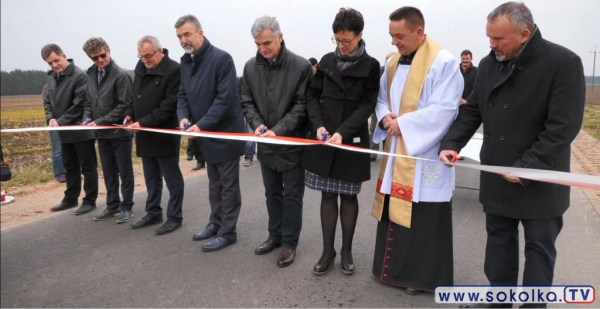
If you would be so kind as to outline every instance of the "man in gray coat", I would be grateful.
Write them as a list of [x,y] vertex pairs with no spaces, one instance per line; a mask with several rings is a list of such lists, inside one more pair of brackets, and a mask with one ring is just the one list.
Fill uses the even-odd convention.
[[[534,23],[530,10],[522,3],[509,2],[499,6],[488,15],[487,33],[492,51],[480,63],[473,92],[442,142],[440,148],[440,159],[446,163],[464,146],[482,123],[484,131],[481,159],[481,164],[568,172],[570,168],[570,146],[581,128],[585,98],[585,86],[581,59],[572,51],[543,39],[540,30]],[[517,286],[519,270],[519,223],[523,225],[525,240],[525,263],[522,285],[549,286],[553,284],[554,267],[557,255],[555,243],[563,225],[562,216],[569,206],[570,187],[524,179],[509,175],[500,175],[482,172],[481,177],[480,201],[486,214],[487,244],[485,258],[485,273],[491,285]]]
[[[252,26],[251,33],[258,49],[257,54],[246,63],[241,83],[242,106],[247,121],[256,134],[264,137],[273,136],[305,137],[304,127],[307,117],[305,92],[313,75],[312,68],[308,61],[286,49],[278,21],[274,17],[264,16],[257,19]],[[267,208],[269,216],[268,228],[269,238],[255,250],[255,254],[260,255],[271,252],[274,248],[282,247],[277,264],[280,268],[293,264],[301,230],[304,187],[304,171],[300,164],[303,148],[296,146],[284,146],[258,143],[258,158],[260,162],[265,190]]]
[[[131,105],[131,98],[132,80],[130,75],[112,60],[109,46],[103,38],[90,38],[83,46],[84,51],[94,63],[87,71],[88,78],[87,91],[91,106],[91,115],[85,115],[89,126],[123,124],[125,110]],[[132,133],[124,130],[96,130],[96,135],[107,194],[106,199],[106,209],[100,214],[94,217],[94,221],[101,221],[119,215],[116,222],[121,223],[130,221],[133,216],[132,212],[134,187],[134,176],[132,162]],[[121,193],[123,197],[122,202],[119,193],[119,177],[121,181]]]
[[[86,93],[87,83],[87,77],[81,69],[75,66],[73,60],[68,58],[59,46],[55,44],[48,44],[41,49],[41,56],[53,71],[48,72],[47,87],[47,93],[44,97],[44,106],[47,123],[51,127],[57,127],[67,125],[74,125],[82,123],[84,118],[84,110],[89,112],[90,104]],[[78,199],[81,192],[81,176],[83,172],[85,197],[83,199],[82,204],[74,214],[78,215],[85,214],[95,209],[98,192],[98,178],[94,134],[90,131],[80,130],[82,131],[58,131],[61,142],[63,164],[66,171],[66,188],[62,202],[50,210],[54,211],[60,211],[78,206]]]

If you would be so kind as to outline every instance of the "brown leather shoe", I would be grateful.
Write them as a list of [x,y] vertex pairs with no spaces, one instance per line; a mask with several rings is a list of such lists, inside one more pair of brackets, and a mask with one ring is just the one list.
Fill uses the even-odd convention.
[[294,262],[294,260],[296,253],[296,249],[282,248],[278,259],[277,266],[282,267],[286,267],[290,265]]
[[255,254],[258,255],[262,255],[271,252],[274,248],[278,248],[281,247],[281,242],[279,241],[274,240],[270,239],[268,239],[255,249]]

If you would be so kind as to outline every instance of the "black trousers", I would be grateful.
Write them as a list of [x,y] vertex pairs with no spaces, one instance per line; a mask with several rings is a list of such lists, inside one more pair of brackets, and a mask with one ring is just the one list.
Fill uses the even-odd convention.
[[241,207],[241,192],[239,182],[239,159],[236,159],[215,164],[207,164],[207,173],[209,180],[209,202],[211,207],[210,222],[219,227],[217,235],[232,240],[236,240],[237,236],[236,227]]
[[[106,204],[108,210],[115,210],[119,209],[123,211],[130,211],[134,204],[133,200],[134,190],[134,176],[132,162],[132,137],[121,139],[98,139],[98,145],[99,151],[107,194]],[[119,179],[120,177],[121,186],[122,202],[119,194]]]
[[81,204],[90,205],[95,205],[98,194],[98,183],[97,160],[95,148],[95,140],[91,139],[85,141],[73,143],[62,143],[62,158],[64,167],[66,171],[66,189],[64,193],[63,203],[70,204],[77,204],[79,196],[81,192],[81,173],[84,177],[84,183],[83,187],[85,195]]
[[179,165],[179,156],[169,156],[167,157],[142,157],[142,161],[146,186],[148,194],[145,209],[148,215],[152,217],[162,217],[162,212],[161,203],[163,184],[163,177],[165,181],[169,192],[169,198],[167,212],[168,220],[182,222],[182,207],[184,196],[184,180]]
[[200,138],[196,138],[188,137],[188,147],[186,151],[186,153],[188,157],[195,157],[198,163],[205,163],[200,147]]
[[283,247],[294,249],[298,246],[302,223],[303,203],[304,189],[304,169],[300,166],[287,170],[279,172],[271,169],[261,164],[262,175],[265,188],[266,203],[269,216],[268,229],[270,239],[281,241]]
[[525,264],[523,276],[523,285],[552,285],[553,281],[554,267],[557,254],[555,242],[563,226],[562,216],[558,218],[534,220],[515,219],[496,215],[486,214],[487,242],[484,267],[486,275],[491,285],[517,285],[519,269],[519,235],[518,226],[520,221],[523,226],[525,242]]

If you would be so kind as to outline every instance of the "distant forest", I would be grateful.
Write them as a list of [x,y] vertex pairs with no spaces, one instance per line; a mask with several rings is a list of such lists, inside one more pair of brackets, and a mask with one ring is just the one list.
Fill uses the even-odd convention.
[[[18,69],[10,72],[2,71],[0,73],[0,95],[4,96],[21,95],[34,95],[41,94],[47,78],[47,72],[38,70],[28,70],[24,71]],[[592,84],[592,76],[585,76],[586,84]],[[595,84],[600,85],[600,76],[595,76]]]

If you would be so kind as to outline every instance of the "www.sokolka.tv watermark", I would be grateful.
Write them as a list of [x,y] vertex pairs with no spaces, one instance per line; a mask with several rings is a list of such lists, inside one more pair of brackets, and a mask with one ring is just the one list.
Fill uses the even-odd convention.
[[586,304],[591,304],[595,302],[596,298],[596,292],[594,287],[590,285],[557,285],[555,286],[442,286],[436,287],[434,294],[436,303],[451,304],[478,303],[547,303]]

